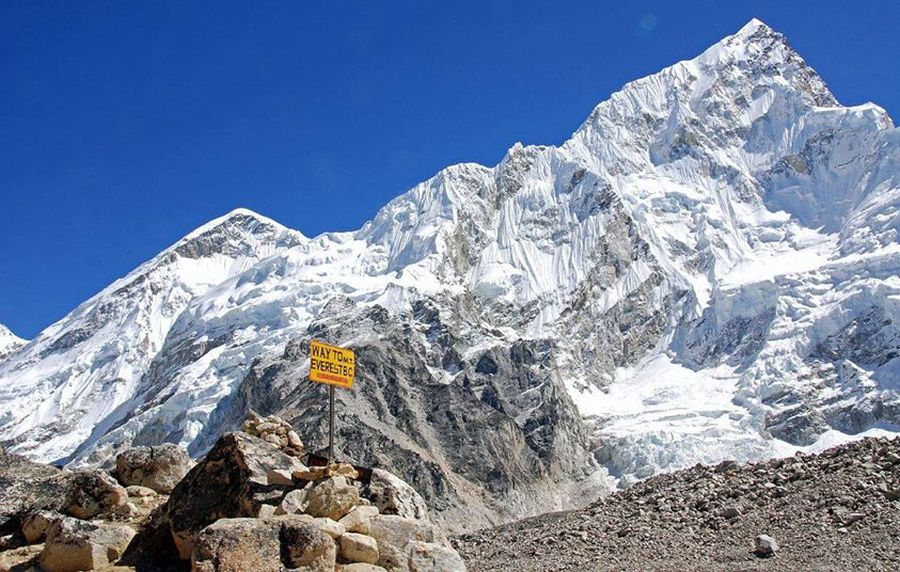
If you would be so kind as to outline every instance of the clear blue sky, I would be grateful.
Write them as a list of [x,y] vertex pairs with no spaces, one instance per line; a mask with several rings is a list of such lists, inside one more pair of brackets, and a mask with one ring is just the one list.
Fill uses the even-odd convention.
[[896,117],[899,109],[900,2],[735,2],[727,1],[599,2],[401,2],[175,2],[1,2],[0,9],[0,322],[28,338],[197,226],[236,207],[248,207],[312,236],[324,231],[356,229],[385,202],[445,166],[466,160],[494,165],[514,142],[555,145],[565,140],[599,102],[626,83],[694,55],[756,16],[780,31],[822,76],[843,104],[876,101]]

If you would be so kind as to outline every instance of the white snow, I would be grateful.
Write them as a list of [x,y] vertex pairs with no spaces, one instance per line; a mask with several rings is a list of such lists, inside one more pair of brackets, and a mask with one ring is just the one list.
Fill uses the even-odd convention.
[[0,324],[0,361],[26,344],[27,340],[21,338],[15,335],[9,328],[2,324]]

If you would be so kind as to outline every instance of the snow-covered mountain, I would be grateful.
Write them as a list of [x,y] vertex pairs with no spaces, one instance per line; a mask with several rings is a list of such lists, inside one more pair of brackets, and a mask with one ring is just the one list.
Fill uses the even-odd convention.
[[12,353],[27,343],[27,341],[17,336],[8,328],[4,325],[0,323],[0,361],[8,355]]
[[416,485],[447,518],[471,526],[577,504],[611,481],[623,484],[656,472],[727,458],[762,458],[869,432],[900,430],[900,208],[900,134],[885,111],[873,104],[843,107],[782,36],[756,19],[696,57],[629,84],[596,107],[582,126],[561,147],[514,145],[493,169],[472,163],[451,166],[392,201],[358,231],[308,238],[243,209],[205,225],[84,304],[0,364],[0,436],[7,447],[42,460],[105,461],[123,446],[173,440],[200,454],[219,433],[235,426],[248,408],[285,415],[312,444],[323,445],[323,388],[305,382],[308,339],[318,337],[358,348],[359,383],[354,392],[339,392],[341,452],[359,462],[381,463]]

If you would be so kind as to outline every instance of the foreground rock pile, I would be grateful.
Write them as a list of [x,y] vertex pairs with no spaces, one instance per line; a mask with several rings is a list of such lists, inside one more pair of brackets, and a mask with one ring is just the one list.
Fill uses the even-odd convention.
[[77,570],[190,570],[198,572],[280,571],[327,572],[444,572],[465,571],[465,565],[440,528],[431,522],[423,499],[407,483],[377,468],[364,484],[354,467],[342,464],[308,468],[299,458],[304,448],[289,425],[280,419],[252,416],[244,426],[249,432],[227,433],[195,467],[184,449],[170,445],[127,450],[118,457],[114,473],[118,479],[100,471],[68,471],[30,462],[20,457],[3,455],[0,471],[0,515],[3,535],[0,547],[0,570],[44,570],[48,572],[73,572]]
[[[0,551],[0,572],[11,569],[24,570],[35,567],[48,572],[63,572],[79,570],[102,569],[120,558],[152,511],[168,498],[147,487],[118,482],[107,473],[97,470],[70,471],[28,461],[20,456],[0,453]],[[187,471],[190,465],[160,463],[140,449],[133,449],[119,459],[119,468],[158,484],[164,490],[166,482],[177,482]],[[182,450],[174,454],[179,458],[187,458],[186,452]]]
[[547,515],[453,539],[471,571],[611,570],[816,570],[889,571],[900,570],[900,439],[868,439],[831,449],[819,455],[803,455],[753,464],[741,464],[731,461],[712,467],[700,466],[670,474],[656,476],[582,510]]

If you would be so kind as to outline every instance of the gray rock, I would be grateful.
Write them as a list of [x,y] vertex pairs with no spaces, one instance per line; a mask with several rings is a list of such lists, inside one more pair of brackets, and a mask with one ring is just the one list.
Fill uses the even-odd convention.
[[408,544],[410,570],[417,572],[466,572],[466,566],[461,556],[452,548],[433,543],[414,541]]
[[371,519],[375,516],[379,514],[378,508],[374,506],[356,506],[345,515],[339,522],[347,531],[365,534],[369,534],[371,526]]
[[7,453],[0,448],[0,530],[15,530],[22,517],[30,512],[43,509],[61,511],[69,495],[71,473],[48,465],[32,462],[21,456]]
[[298,569],[307,572],[334,572],[336,557],[336,547],[334,541],[306,518],[289,516],[288,517],[264,520],[247,518],[221,519],[204,529],[197,538],[192,558],[192,569],[199,572],[280,572],[286,569]]
[[188,472],[194,464],[186,449],[174,444],[162,444],[157,446],[147,447],[139,447],[125,450],[116,457],[116,474],[119,481],[125,486],[136,485],[147,487],[159,493],[168,494],[174,487]]
[[[465,360],[453,350],[460,334],[431,301],[414,302],[411,315],[392,315],[379,307],[360,307],[348,299],[334,298],[310,326],[308,333],[290,342],[284,351],[257,362],[243,382],[239,394],[246,401],[243,407],[291,419],[309,449],[316,450],[327,444],[327,389],[319,384],[296,384],[295,371],[309,362],[308,343],[310,336],[336,343],[352,335],[359,360],[369,365],[357,371],[357,384],[365,390],[338,393],[338,455],[359,465],[383,467],[411,485],[397,489],[374,474],[371,492],[362,491],[382,512],[420,519],[426,514],[425,503],[434,514],[453,514],[460,528],[478,527],[524,514],[559,508],[559,497],[534,493],[540,490],[558,490],[560,486],[585,481],[570,498],[571,506],[591,500],[601,493],[601,483],[587,480],[599,467],[594,458],[587,431],[558,374],[556,346],[551,342],[530,340],[484,350]],[[445,364],[457,375],[450,385],[432,375]],[[525,503],[504,502],[505,496],[519,490],[530,499]],[[416,331],[428,331],[435,345],[426,345]],[[475,302],[462,300],[460,306]]]
[[85,470],[73,473],[69,480],[70,485],[68,494],[61,512],[82,519],[89,519],[112,510],[124,504],[128,496],[127,491],[111,477],[105,473],[95,470]]
[[386,569],[376,565],[365,563],[352,563],[346,564],[341,566],[341,572],[387,572]]
[[754,541],[754,551],[758,556],[765,557],[773,556],[779,550],[779,546],[776,540],[770,536],[766,535],[757,535]]
[[363,490],[362,495],[370,500],[375,507],[383,514],[392,514],[411,519],[428,519],[429,515],[426,502],[416,490],[403,480],[383,469],[375,468],[371,480]]
[[292,490],[287,493],[273,513],[277,515],[294,514],[299,514],[304,512],[309,503],[307,499],[308,489],[301,489],[297,490]]
[[377,540],[379,551],[379,559],[377,564],[390,570],[396,569],[405,570],[409,568],[409,561],[410,555],[407,545],[413,541],[421,541],[440,544],[449,547],[449,544],[435,526],[427,521],[408,519],[394,515],[377,515],[371,519],[370,535]]
[[191,560],[193,572],[243,572],[252,570],[256,572],[280,572],[282,568],[279,534],[281,525],[275,522],[246,518],[223,518],[210,525],[200,532],[196,539]]

